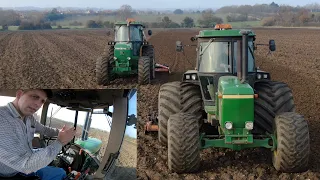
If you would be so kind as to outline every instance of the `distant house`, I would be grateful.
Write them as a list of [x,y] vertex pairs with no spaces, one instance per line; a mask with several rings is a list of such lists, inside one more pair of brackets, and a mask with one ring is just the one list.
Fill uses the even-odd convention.
[[92,10],[88,10],[87,9],[86,14],[94,14],[96,12]]

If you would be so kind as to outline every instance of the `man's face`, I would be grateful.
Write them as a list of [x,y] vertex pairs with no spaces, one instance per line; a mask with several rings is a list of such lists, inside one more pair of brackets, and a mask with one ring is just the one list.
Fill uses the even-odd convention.
[[34,90],[24,91],[20,90],[17,92],[18,106],[18,107],[21,113],[25,116],[31,115],[38,111],[45,102],[47,98],[46,94],[44,91],[40,90]]

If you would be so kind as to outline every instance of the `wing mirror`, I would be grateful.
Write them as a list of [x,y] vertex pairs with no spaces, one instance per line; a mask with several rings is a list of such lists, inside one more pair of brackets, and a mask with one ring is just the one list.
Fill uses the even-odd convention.
[[275,41],[273,40],[269,40],[269,50],[271,51],[275,51],[276,49]]
[[148,30],[148,35],[151,36],[152,34],[152,30]]
[[176,51],[178,52],[182,52],[183,50],[183,46],[181,41],[176,41]]

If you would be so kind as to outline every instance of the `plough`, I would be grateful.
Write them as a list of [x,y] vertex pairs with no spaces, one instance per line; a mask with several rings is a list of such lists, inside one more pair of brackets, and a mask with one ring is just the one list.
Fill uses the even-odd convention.
[[168,72],[170,75],[171,72],[169,66],[160,64],[159,63],[155,63],[155,72]]

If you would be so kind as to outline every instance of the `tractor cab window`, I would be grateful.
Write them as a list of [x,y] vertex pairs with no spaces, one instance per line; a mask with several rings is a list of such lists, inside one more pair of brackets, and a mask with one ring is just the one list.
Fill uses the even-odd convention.
[[[128,27],[127,25],[122,25],[120,26],[116,26],[115,31],[115,41],[119,42],[120,41],[125,42],[129,41],[129,37],[130,39],[130,41],[142,41],[142,34],[140,26],[135,26],[137,25],[132,26],[132,25]],[[130,29],[130,37],[129,34],[129,27]]]
[[[200,57],[199,72],[212,73],[231,73],[231,63],[232,55],[231,42],[201,42],[200,45]],[[254,72],[254,66],[255,68],[254,61],[254,57],[250,50],[250,47],[253,52],[253,42],[249,40],[248,59],[248,72]],[[237,73],[237,42],[236,40],[233,44],[234,45],[233,58],[233,71]]]
[[138,26],[130,26],[130,41],[142,41],[142,34],[140,30],[140,27]]
[[228,42],[201,42],[200,45],[200,60],[199,71],[202,72],[213,72],[220,73],[231,72],[230,66],[229,63],[231,59],[231,44]]
[[[75,118],[76,112],[75,110],[71,110],[65,107],[62,107],[58,105],[54,104],[50,104],[48,108],[47,117],[45,125],[51,127],[60,129],[65,125],[68,127],[73,127],[75,122]],[[78,111],[78,115],[77,128],[76,138],[75,139],[81,138],[82,130],[84,125],[86,113],[82,111]]]
[[124,42],[129,41],[129,27],[128,29],[127,25],[122,25],[120,26],[116,26],[115,31],[115,41],[120,42],[118,41],[122,42],[120,41]]

